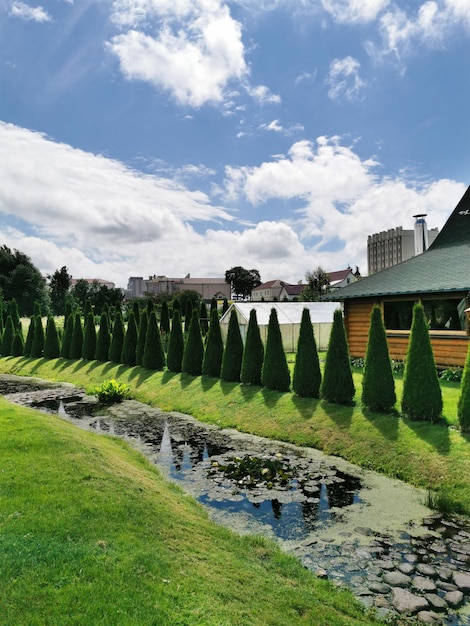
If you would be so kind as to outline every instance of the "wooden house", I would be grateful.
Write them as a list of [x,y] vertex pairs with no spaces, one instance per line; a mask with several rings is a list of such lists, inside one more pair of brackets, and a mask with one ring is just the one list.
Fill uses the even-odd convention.
[[431,341],[437,366],[443,367],[464,365],[469,342],[469,323],[466,318],[466,310],[470,305],[470,186],[427,251],[399,264],[362,279],[323,297],[323,300],[341,301],[343,305],[345,324],[351,357],[365,357],[372,306],[377,303],[382,309],[391,359],[404,360],[408,344],[414,303],[419,301],[423,304],[429,325]]

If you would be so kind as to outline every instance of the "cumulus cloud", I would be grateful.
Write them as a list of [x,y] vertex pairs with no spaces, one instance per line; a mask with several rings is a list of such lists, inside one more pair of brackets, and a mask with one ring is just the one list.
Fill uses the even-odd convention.
[[358,97],[361,91],[365,87],[365,83],[359,76],[360,64],[357,60],[350,56],[340,59],[334,59],[330,64],[329,74],[325,82],[329,86],[328,95],[331,99],[338,99],[343,97],[348,100],[352,100]]
[[338,22],[343,23],[364,23],[374,21],[383,9],[390,4],[390,0],[321,0],[322,7]]
[[10,15],[17,18],[29,21],[44,22],[48,22],[52,21],[51,16],[40,6],[36,7],[32,7],[22,2],[17,1],[12,3],[10,10]]

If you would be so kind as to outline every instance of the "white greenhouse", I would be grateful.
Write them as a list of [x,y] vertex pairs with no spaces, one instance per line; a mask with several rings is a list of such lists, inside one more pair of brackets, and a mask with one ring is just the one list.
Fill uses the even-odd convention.
[[333,312],[342,306],[336,302],[234,302],[220,320],[221,331],[224,342],[226,341],[228,326],[232,310],[236,311],[242,338],[245,342],[251,309],[255,309],[262,342],[266,344],[269,319],[272,309],[275,308],[282,337],[285,352],[296,352],[303,309],[308,307],[318,350],[327,350],[333,319]]

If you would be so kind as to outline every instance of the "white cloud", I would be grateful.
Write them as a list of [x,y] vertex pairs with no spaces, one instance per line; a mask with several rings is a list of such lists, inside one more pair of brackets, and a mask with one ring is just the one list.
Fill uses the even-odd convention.
[[343,23],[364,23],[374,21],[384,8],[390,4],[390,0],[321,0],[322,7],[338,22]]
[[348,100],[352,100],[358,97],[362,89],[366,86],[364,81],[359,77],[360,63],[350,56],[341,59],[334,59],[330,64],[329,74],[326,80],[326,84],[329,85],[328,96],[332,99],[338,99],[343,96]]
[[20,1],[17,1],[12,3],[10,10],[10,15],[21,19],[29,21],[44,22],[48,22],[52,21],[51,16],[40,6],[36,7],[32,7]]

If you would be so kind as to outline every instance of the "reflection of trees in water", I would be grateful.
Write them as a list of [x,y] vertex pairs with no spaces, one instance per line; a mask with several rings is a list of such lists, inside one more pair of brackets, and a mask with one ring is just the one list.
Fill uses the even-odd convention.
[[307,532],[311,532],[315,530],[318,517],[319,507],[319,502],[305,502],[305,501],[301,503],[302,513],[305,528]]
[[277,499],[273,499],[272,498],[271,503],[273,514],[275,519],[280,519],[282,515],[282,505]]
[[360,490],[361,484],[360,479],[343,473],[338,471],[336,475],[339,480],[335,480],[331,483],[326,485],[327,496],[329,507],[345,507],[353,504],[356,491]]
[[170,426],[170,436],[171,446],[173,453],[173,462],[177,471],[180,472],[185,464],[189,463],[192,468],[203,461],[206,458],[221,454],[227,451],[227,448],[219,445],[207,439],[207,434],[200,431],[200,430],[195,424],[180,424]]

